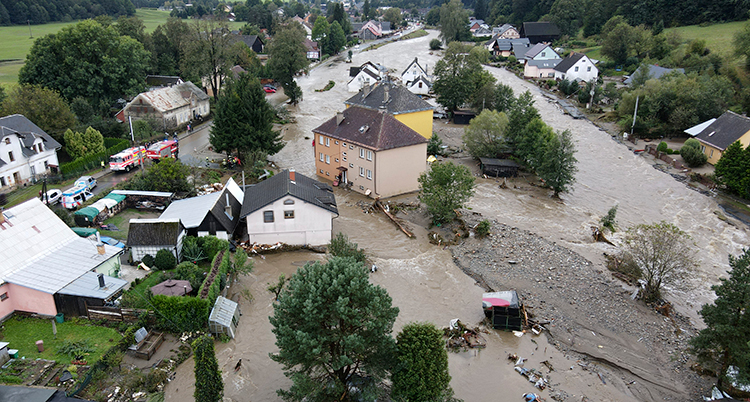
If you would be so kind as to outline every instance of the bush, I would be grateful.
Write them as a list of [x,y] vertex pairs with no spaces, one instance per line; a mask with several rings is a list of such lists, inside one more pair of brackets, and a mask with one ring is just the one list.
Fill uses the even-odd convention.
[[331,242],[328,247],[329,252],[334,256],[339,257],[349,257],[353,258],[358,262],[365,262],[366,257],[363,249],[358,249],[358,244],[349,241],[347,236],[340,232],[331,240]]
[[204,236],[198,238],[198,243],[201,247],[208,260],[213,260],[216,255],[219,251],[229,249],[229,242],[226,240],[220,239],[214,236]]
[[185,280],[189,281],[192,288],[196,290],[200,288],[204,280],[205,273],[200,267],[190,262],[186,261],[177,265],[177,266],[173,273],[174,279],[181,280]]
[[477,225],[475,229],[476,233],[479,237],[483,237],[487,236],[490,232],[491,225],[489,221],[485,219],[486,220],[483,220]]
[[442,144],[443,146],[442,140],[438,137],[437,133],[433,133],[432,137],[428,140],[427,151],[428,155],[442,155],[443,153]]
[[154,295],[151,299],[151,303],[154,309],[157,313],[157,325],[162,329],[174,333],[191,332],[205,329],[207,325],[210,309],[208,301],[196,297],[184,296],[174,296]]
[[517,63],[517,59],[516,57],[511,55],[511,56],[507,57],[509,58],[507,59],[510,64],[514,64]]
[[430,50],[437,50],[441,49],[442,45],[442,43],[439,39],[435,38],[436,39],[432,39],[429,43]]
[[699,167],[703,165],[707,162],[707,156],[701,151],[700,147],[700,143],[696,138],[691,138],[686,140],[683,146],[679,152],[683,159],[687,164],[691,168],[695,167]]
[[556,86],[557,85],[557,81],[553,79],[551,79],[546,81],[547,85],[547,86],[551,88]]
[[666,153],[668,148],[667,142],[661,141],[657,147],[657,151],[660,152]]
[[129,141],[125,139],[120,139],[104,138],[104,144],[108,147],[104,152],[100,152],[82,157],[65,164],[60,164],[60,171],[65,176],[71,176],[100,167],[100,164],[103,160],[107,165],[110,156],[119,152],[129,147]]
[[198,238],[190,236],[188,236],[183,239],[182,256],[182,260],[191,262],[195,264],[199,262],[207,259],[206,255],[203,250],[201,246],[198,242]]
[[142,259],[142,263],[151,268],[155,267],[154,266],[154,257],[149,254],[146,254]]
[[162,249],[158,251],[154,260],[154,268],[158,270],[164,271],[174,269],[176,265],[177,261],[172,252],[166,249]]
[[220,294],[226,282],[226,277],[230,267],[230,259],[228,250],[222,250],[217,253],[213,261],[211,270],[202,284],[198,293],[199,297],[207,300],[210,306],[214,305],[216,299]]

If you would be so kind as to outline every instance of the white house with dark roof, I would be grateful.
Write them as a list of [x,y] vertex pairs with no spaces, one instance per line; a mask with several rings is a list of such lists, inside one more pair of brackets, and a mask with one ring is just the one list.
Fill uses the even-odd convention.
[[554,67],[555,73],[555,79],[573,81],[582,81],[589,82],[598,78],[598,69],[590,59],[585,54],[579,53],[573,53],[563,59]]
[[117,114],[117,118],[122,121],[127,121],[130,116],[134,119],[153,118],[163,122],[164,127],[170,130],[202,116],[207,116],[210,112],[209,96],[190,81],[184,83],[140,93]]
[[493,36],[497,35],[498,38],[507,39],[516,39],[520,38],[520,34],[516,28],[510,24],[504,24],[501,26],[492,28],[492,34]]
[[367,61],[359,67],[354,67],[350,68],[350,75],[351,79],[347,85],[348,92],[355,92],[359,91],[366,86],[372,85],[380,81],[383,75],[381,72],[381,68],[375,64],[369,61]]
[[4,318],[16,311],[20,311],[52,316],[62,312],[75,315],[86,314],[81,308],[84,302],[90,305],[101,305],[118,297],[127,282],[111,276],[118,274],[120,266],[119,257],[123,250],[119,248],[100,243],[94,238],[80,238],[48,207],[36,198],[34,198],[0,213],[0,300],[0,318]]
[[407,67],[401,75],[401,79],[407,89],[414,94],[422,95],[426,95],[430,92],[432,83],[431,78],[427,72],[427,70],[420,65],[416,56],[413,61]]
[[210,235],[225,239],[231,238],[239,224],[239,216],[244,196],[242,191],[231,177],[222,190],[204,195],[185,199],[172,202],[160,216],[158,220],[174,220],[179,219],[189,235],[194,236],[203,236]]
[[0,118],[0,188],[20,185],[47,173],[52,169],[56,169],[59,165],[56,152],[62,145],[24,116],[19,114],[15,114]]
[[294,171],[285,170],[253,186],[246,187],[241,217],[246,221],[249,243],[270,244],[280,242],[291,245],[306,245],[317,246],[329,244],[332,234],[332,219],[339,215],[333,191],[330,185],[315,180]]
[[155,256],[158,251],[162,249],[166,249],[172,253],[178,261],[180,261],[183,240],[186,234],[185,228],[182,224],[179,219],[131,219],[129,222],[127,244],[131,251],[132,261],[141,261],[145,255]]

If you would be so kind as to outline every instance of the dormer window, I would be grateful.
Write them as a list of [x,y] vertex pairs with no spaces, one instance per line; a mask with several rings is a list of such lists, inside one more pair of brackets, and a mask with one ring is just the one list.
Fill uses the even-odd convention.
[[8,137],[6,137],[5,140],[5,144],[10,144],[11,142],[10,138]]

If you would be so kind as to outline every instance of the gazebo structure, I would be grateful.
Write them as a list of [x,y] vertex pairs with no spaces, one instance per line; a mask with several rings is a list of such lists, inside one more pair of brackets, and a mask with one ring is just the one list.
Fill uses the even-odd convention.
[[224,334],[234,339],[240,315],[239,307],[237,303],[221,296],[218,296],[209,317],[209,329],[212,334]]
[[156,285],[151,287],[151,291],[153,295],[179,296],[183,296],[189,294],[193,290],[188,280],[177,280],[169,279]]

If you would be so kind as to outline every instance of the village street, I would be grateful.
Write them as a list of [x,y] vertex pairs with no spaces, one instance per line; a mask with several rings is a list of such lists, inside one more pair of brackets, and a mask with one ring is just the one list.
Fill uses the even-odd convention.
[[[574,120],[544,98],[537,88],[505,71],[489,67],[489,71],[518,94],[530,89],[543,119],[557,130],[570,129],[577,144],[579,169],[573,191],[557,201],[548,197],[547,191],[519,179],[502,190],[495,179],[477,179],[476,194],[469,205],[471,212],[532,234],[504,232],[502,236],[518,240],[533,238],[531,249],[509,251],[509,246],[496,240],[490,245],[471,239],[465,245],[448,249],[431,245],[427,240],[426,220],[413,211],[406,215],[417,239],[408,239],[380,214],[365,214],[357,203],[367,199],[349,191],[335,189],[340,216],[334,220],[334,232],[342,231],[367,252],[380,268],[371,280],[387,290],[400,311],[394,332],[410,321],[430,321],[443,328],[454,317],[473,327],[482,319],[481,300],[482,289],[456,265],[456,261],[466,269],[471,265],[463,254],[497,252],[501,258],[518,254],[519,266],[488,259],[476,259],[485,267],[493,268],[484,274],[494,286],[505,286],[529,295],[536,306],[545,302],[554,309],[578,309],[573,300],[554,299],[560,288],[583,285],[565,278],[578,279],[588,286],[601,285],[603,297],[631,309],[633,314],[620,322],[645,331],[662,329],[664,318],[628,300],[627,291],[608,276],[601,253],[616,251],[611,245],[591,243],[590,228],[612,205],[619,204],[618,221],[620,227],[665,220],[690,233],[700,251],[701,267],[693,279],[693,291],[669,293],[678,310],[700,325],[696,311],[711,298],[710,288],[727,269],[727,253],[737,254],[748,241],[747,229],[717,218],[718,207],[715,201],[685,187],[670,176],[655,169],[586,120]],[[549,344],[546,335],[516,337],[507,332],[489,331],[487,349],[449,354],[452,383],[457,397],[469,401],[520,401],[522,392],[534,392],[533,385],[515,372],[506,357],[511,352],[530,359],[525,367],[538,367],[546,359],[556,370],[548,374],[554,386],[541,393],[548,401],[554,395],[564,401],[595,401],[698,400],[697,392],[682,383],[684,375],[658,365],[671,359],[666,352],[618,330],[586,326],[585,319],[604,319],[619,312],[610,307],[590,311],[580,302],[580,321],[558,323],[555,328],[572,328],[565,340],[559,331],[554,341],[588,350],[621,369],[617,371],[610,366],[588,369],[573,355],[565,355]],[[256,270],[233,286],[230,296],[239,296],[243,315],[236,340],[217,345],[217,356],[225,383],[225,401],[279,401],[274,391],[290,385],[278,365],[267,357],[276,350],[268,318],[272,313],[272,295],[264,289],[282,273],[289,275],[307,261],[320,260],[324,255],[301,251],[253,258]],[[429,50],[428,41],[438,35],[432,30],[429,36],[399,42],[356,54],[351,64],[326,60],[298,81],[304,92],[304,102],[291,110],[298,122],[282,129],[287,146],[271,159],[278,165],[314,177],[311,130],[344,109],[343,101],[355,94],[347,92],[348,68],[369,60],[387,66],[397,77],[416,56],[431,74],[440,55]],[[192,401],[193,366],[191,358],[177,369],[176,379],[166,386],[166,401]],[[518,269],[527,261],[548,257],[549,267],[526,273],[522,280],[502,276],[503,271]],[[435,130],[457,142],[462,129],[438,122]],[[329,92],[313,92],[325,86],[329,79],[337,83]],[[239,358],[243,359],[242,370],[234,372],[233,367]],[[415,201],[415,195],[398,197],[398,201]],[[668,334],[660,337],[666,342],[673,338]]]

